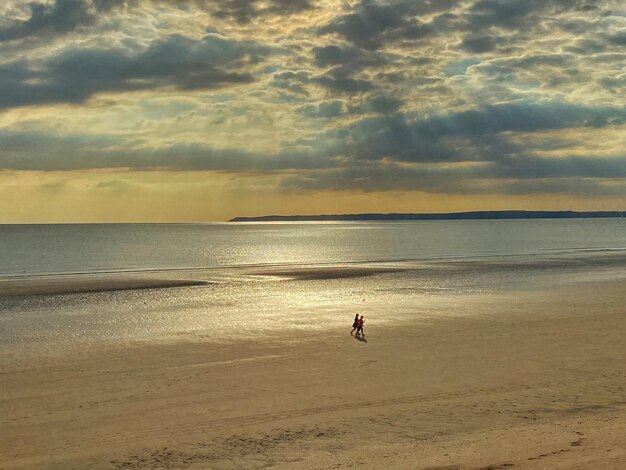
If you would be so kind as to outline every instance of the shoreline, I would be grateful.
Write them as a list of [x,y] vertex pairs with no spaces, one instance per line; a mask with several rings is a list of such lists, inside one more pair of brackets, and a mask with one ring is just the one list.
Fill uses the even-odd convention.
[[569,210],[561,211],[506,210],[499,210],[495,211],[474,211],[443,213],[373,213],[339,214],[293,215],[240,216],[229,219],[227,223],[266,222],[298,222],[371,221],[389,221],[393,222],[402,221],[481,220],[519,220],[550,219],[575,219],[622,218],[626,217],[626,211],[573,211]]
[[35,468],[42,465],[53,469],[244,468],[309,469],[336,468],[453,469],[622,469],[626,463],[625,449],[620,444],[626,436],[626,346],[622,338],[626,328],[626,309],[622,304],[625,281],[593,283],[582,289],[574,286],[559,292],[534,292],[531,297],[467,306],[476,315],[441,318],[407,324],[366,326],[367,344],[349,336],[348,317],[345,332],[309,331],[296,335],[285,333],[220,343],[203,340],[203,336],[189,336],[169,341],[129,341],[75,352],[62,357],[25,364],[1,363],[0,372],[4,392],[0,400],[0,466],[6,469]]

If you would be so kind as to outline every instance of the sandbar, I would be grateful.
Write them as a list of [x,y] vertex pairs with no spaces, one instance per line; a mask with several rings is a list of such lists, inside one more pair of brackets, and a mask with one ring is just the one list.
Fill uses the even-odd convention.
[[289,267],[266,269],[247,270],[247,274],[251,275],[276,277],[294,280],[320,280],[343,279],[364,277],[390,273],[405,272],[409,268],[383,267],[363,267],[338,266],[334,267]]
[[205,285],[209,283],[203,280],[181,279],[165,279],[138,277],[114,276],[84,276],[59,276],[6,279],[0,280],[0,297],[44,295],[56,295],[76,293],[102,292],[143,289],[156,289]]

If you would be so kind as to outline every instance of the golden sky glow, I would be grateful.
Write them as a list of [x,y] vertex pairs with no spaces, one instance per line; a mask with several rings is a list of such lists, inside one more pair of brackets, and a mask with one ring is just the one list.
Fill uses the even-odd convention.
[[621,1],[533,0],[332,1],[328,0],[51,0],[32,2],[10,0],[0,5],[0,212],[1,222],[196,221],[225,220],[240,215],[376,212],[433,212],[500,209],[625,210],[626,194],[626,8]]

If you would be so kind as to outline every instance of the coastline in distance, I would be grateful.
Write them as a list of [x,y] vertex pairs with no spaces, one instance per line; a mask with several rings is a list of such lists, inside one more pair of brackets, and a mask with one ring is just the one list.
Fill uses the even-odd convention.
[[568,218],[622,218],[626,215],[626,211],[593,211],[587,212],[565,211],[538,211],[511,210],[507,211],[481,211],[446,213],[373,213],[351,214],[305,215],[273,215],[246,217],[235,217],[228,222],[286,221],[399,221],[422,220],[468,220],[491,219],[546,219],[555,218],[559,219]]

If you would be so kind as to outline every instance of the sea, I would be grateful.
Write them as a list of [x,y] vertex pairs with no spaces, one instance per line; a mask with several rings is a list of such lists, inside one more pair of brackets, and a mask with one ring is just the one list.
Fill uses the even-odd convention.
[[[0,296],[0,360],[18,360],[34,356],[45,357],[119,341],[246,341],[291,336],[296,340],[303,331],[343,331],[357,312],[365,315],[369,333],[375,336],[376,327],[472,314],[471,303],[488,297],[509,296],[528,298],[540,290],[626,279],[626,219],[547,219],[501,220],[217,223],[195,224],[94,224],[0,225],[0,281],[23,282],[109,277],[202,280],[206,285],[170,288],[45,295]],[[296,278],[279,274],[299,269],[325,275]],[[351,270],[357,275],[333,275]]]

